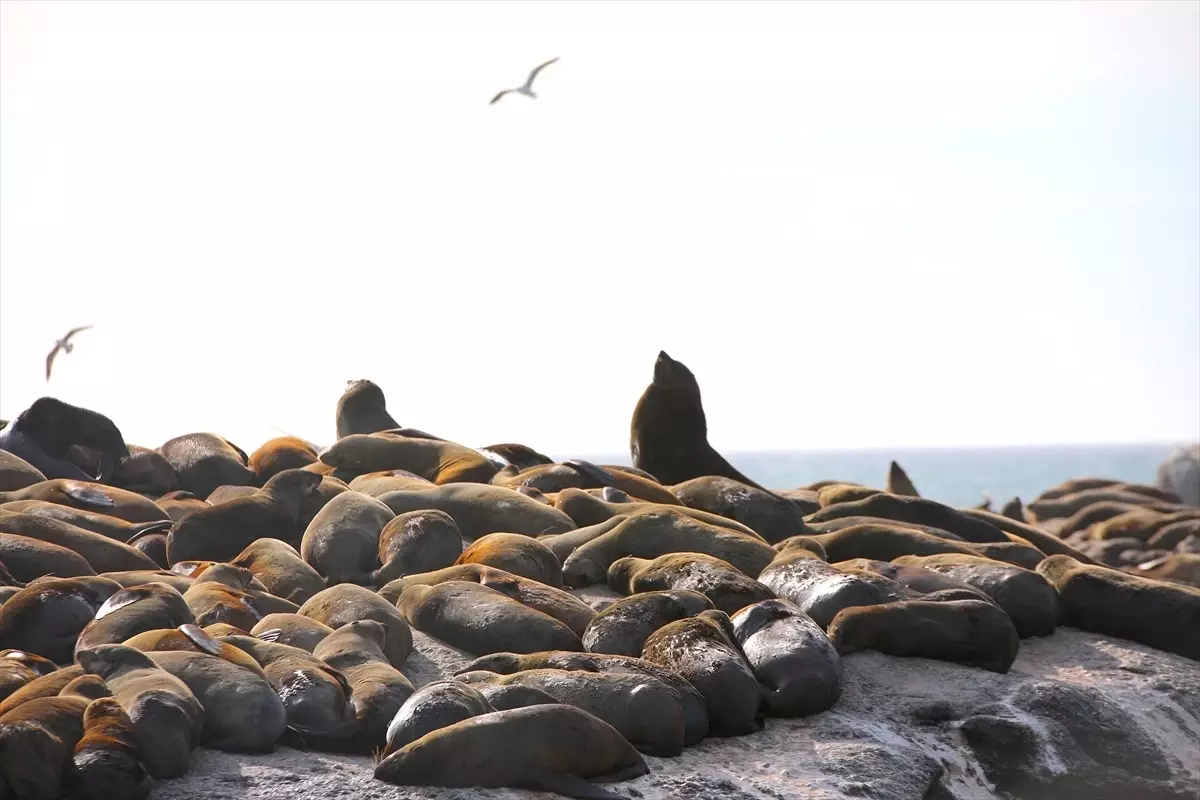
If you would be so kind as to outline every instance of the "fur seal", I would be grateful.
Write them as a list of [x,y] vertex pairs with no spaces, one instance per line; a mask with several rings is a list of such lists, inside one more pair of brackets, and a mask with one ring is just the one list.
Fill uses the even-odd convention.
[[488,787],[514,787],[546,791],[593,800],[615,800],[619,797],[588,782],[626,780],[646,774],[648,769],[641,754],[613,727],[575,706],[558,704],[533,706],[479,715],[430,733],[392,753],[375,767],[374,777],[387,782],[407,786]]
[[72,662],[76,639],[107,600],[122,589],[118,583],[102,577],[83,577],[40,582],[20,590],[0,608],[0,640],[8,647],[29,651],[57,663],[68,663]]
[[80,651],[106,644],[117,644],[145,631],[174,628],[184,624],[195,624],[194,616],[182,594],[165,583],[148,583],[114,592],[98,609],[93,620],[87,624],[79,634],[75,647],[76,657]]
[[646,642],[642,658],[676,672],[698,689],[705,699],[710,722],[710,735],[721,737],[744,735],[762,728],[760,708],[760,688],[750,666],[737,644],[731,622],[724,612],[709,609],[695,616],[669,623],[651,635]]
[[618,600],[597,614],[583,633],[582,643],[585,650],[592,653],[615,654],[637,657],[641,655],[646,641],[652,633],[670,622],[689,617],[712,608],[714,604],[703,594],[686,588],[643,592]]
[[169,521],[169,516],[148,499],[136,493],[103,484],[67,479],[50,479],[15,491],[0,493],[0,504],[22,501],[37,500],[99,513],[134,523]]
[[186,684],[160,667],[146,653],[121,645],[100,645],[77,651],[76,656],[80,665],[87,673],[98,675],[107,683],[117,701],[133,723],[134,737],[148,773],[156,779],[178,777],[186,772],[194,749],[199,741],[205,711]]
[[746,606],[731,617],[735,638],[761,687],[763,699],[770,715],[780,717],[804,716],[825,710],[834,704],[841,692],[842,680],[840,657],[823,630],[806,614],[788,600],[770,599]]
[[756,577],[775,555],[775,551],[763,540],[695,520],[670,508],[659,511],[642,513],[631,516],[606,533],[578,547],[563,563],[563,580],[566,585],[576,588],[602,582],[613,562],[625,556],[652,558],[675,552],[691,552],[702,553],[722,559],[750,577]]
[[302,604],[326,587],[325,581],[315,569],[301,558],[300,554],[291,545],[281,540],[261,537],[252,543],[228,563],[249,570],[270,594],[297,604]]
[[525,445],[516,443],[502,443],[487,446],[479,449],[498,456],[520,471],[535,466],[554,463],[551,458]]
[[382,565],[371,577],[371,583],[380,586],[404,575],[428,572],[454,565],[463,551],[462,535],[453,518],[442,510],[420,510],[407,512],[394,516],[383,528],[378,538],[378,559]]
[[1200,639],[1194,632],[1200,629],[1200,589],[1142,577],[1111,569],[1081,564],[1066,556],[1049,556],[1036,569],[1058,591],[1061,611],[1060,623],[1100,634],[1119,637],[1200,661]]
[[385,757],[423,736],[469,718],[496,711],[478,689],[471,685],[455,680],[439,680],[427,684],[412,694],[404,703],[389,724],[386,733]]
[[1020,520],[1010,518],[1002,514],[998,515],[982,510],[963,510],[970,516],[988,522],[1007,534],[1012,534],[1025,540],[1046,555],[1061,554],[1070,556],[1085,563],[1095,563],[1081,551],[1056,536],[1039,529]]
[[159,447],[159,451],[176,472],[180,488],[199,497],[207,498],[218,487],[224,485],[253,485],[256,480],[255,473],[247,467],[245,454],[224,438],[210,433],[193,433],[171,439]]
[[505,675],[484,671],[460,673],[456,679],[479,688],[486,686],[531,688],[544,692],[555,700],[584,710],[611,725],[643,754],[661,757],[674,757],[682,752],[684,745],[684,719],[682,706],[671,688],[650,677],[627,673],[597,673],[577,670],[533,669]]
[[890,494],[916,497],[920,497],[920,494],[904,470],[896,461],[891,460],[885,487]]
[[490,533],[501,532],[518,533],[534,536],[562,533],[575,529],[576,525],[567,514],[511,490],[490,485],[461,483],[441,486],[426,490],[395,491],[384,494],[379,499],[398,515],[411,511],[435,509],[443,511],[453,518],[465,539],[473,540]]
[[113,485],[136,493],[157,497],[179,490],[178,477],[171,465],[158,451],[135,445],[129,445],[130,454],[118,460],[112,480]]
[[579,635],[558,620],[519,602],[488,586],[462,581],[451,581],[431,586],[413,585],[405,587],[396,603],[396,608],[412,626],[452,646],[476,655],[505,651],[522,652],[535,652],[543,650],[582,650]]
[[173,525],[168,538],[168,557],[171,562],[199,559],[226,561],[237,557],[248,545],[260,538],[275,538],[289,543],[298,542],[303,530],[298,528],[303,499],[315,491],[322,480],[320,476],[301,470],[289,470],[277,474],[252,496],[235,499],[221,505],[194,512]]
[[117,517],[41,500],[21,500],[7,503],[0,507],[4,512],[27,514],[55,519],[105,536],[118,542],[129,542],[144,534],[169,530],[172,523],[169,519],[140,523],[131,523]]
[[1200,589],[1200,555],[1192,553],[1174,553],[1146,562],[1141,563],[1136,566],[1137,574],[1158,580],[1182,583]]
[[615,468],[605,468],[583,460],[573,459],[563,463],[539,465],[512,474],[502,471],[492,478],[492,483],[514,489],[523,486],[538,490],[544,493],[555,493],[567,488],[590,489],[611,488],[643,501],[669,505],[682,505],[679,499],[665,487],[655,481]]
[[782,497],[725,477],[705,476],[686,481],[671,487],[671,492],[689,507],[718,515],[737,521],[752,529],[766,541],[773,544],[791,536],[810,532],[804,522],[802,509],[794,503]]
[[671,485],[709,475],[726,477],[759,489],[763,488],[738,471],[708,443],[707,426],[698,383],[691,371],[681,362],[672,359],[661,350],[655,363],[653,380],[638,401],[632,416],[630,447],[634,467],[648,471],[664,484]]
[[563,586],[561,563],[547,546],[526,535],[505,533],[492,533],[479,538],[463,551],[455,563],[460,564],[476,563],[502,569],[508,572],[558,588]]
[[158,498],[155,503],[168,514],[172,521],[177,522],[189,513],[211,506],[206,500],[197,497],[189,492],[175,491],[166,494]]
[[288,469],[300,469],[318,461],[317,450],[311,443],[297,437],[285,436],[272,439],[263,444],[251,454],[248,463],[249,468],[255,473],[258,483],[264,483],[276,474]]
[[147,773],[142,765],[132,721],[115,698],[105,697],[94,700],[86,706],[82,719],[82,736],[75,745],[68,780],[71,787],[70,795],[85,800],[109,800],[114,797],[123,800],[141,800],[149,794],[150,787]]
[[383,471],[368,473],[352,478],[348,483],[350,489],[372,497],[378,497],[390,491],[399,491],[417,489],[427,489],[436,486],[433,482],[404,470],[387,470]]
[[151,533],[144,535],[139,535],[130,543],[133,548],[147,557],[158,569],[166,569],[169,565],[167,554],[167,535],[163,533]]
[[250,671],[212,653],[177,650],[149,652],[151,661],[187,685],[204,710],[200,741],[206,747],[230,752],[269,753],[284,731],[287,723],[283,703],[261,670]]
[[359,620],[344,625],[331,633],[315,646],[313,654],[344,675],[351,688],[351,703],[360,728],[359,737],[364,752],[371,752],[386,745],[389,725],[414,690],[412,683],[397,669],[390,664],[385,654],[388,632],[387,626],[374,620]]
[[7,786],[20,800],[54,800],[63,796],[62,778],[75,746],[83,732],[83,716],[89,702],[85,697],[45,697],[32,700],[0,716],[0,788]]
[[906,497],[884,493],[879,493],[857,501],[838,503],[824,508],[807,518],[808,523],[818,523],[842,517],[863,516],[882,518],[901,523],[914,523],[926,525],[950,532],[968,542],[983,543],[1008,541],[1002,532],[991,524],[970,516],[937,502],[917,497]]
[[471,448],[444,440],[412,437],[390,433],[354,434],[340,439],[320,454],[321,462],[337,468],[352,470],[360,474],[395,469],[404,469],[438,484],[469,482],[487,483],[497,472],[497,466],[484,455]]
[[1175,523],[1185,521],[1200,521],[1200,509],[1193,509],[1167,514],[1146,509],[1137,509],[1116,516],[1092,526],[1090,530],[1091,537],[1095,539],[1136,538],[1147,542],[1161,529]]
[[242,630],[249,630],[268,613],[295,613],[299,607],[265,593],[253,594],[245,589],[251,577],[248,571],[225,564],[219,564],[207,569],[195,580],[183,596],[195,618],[195,623],[201,627],[220,622],[228,623]]
[[620,594],[629,595],[658,590],[694,590],[706,596],[715,608],[731,615],[742,607],[776,596],[769,588],[739,571],[729,563],[717,558],[699,553],[684,552],[667,554],[651,560],[632,557],[618,559],[608,568],[607,579],[609,587]]
[[0,560],[17,581],[26,583],[48,575],[62,578],[95,575],[95,571],[82,556],[70,549],[29,537],[0,532]]
[[158,652],[177,651],[209,654],[218,657],[265,679],[265,675],[257,661],[247,653],[229,644],[216,640],[216,634],[192,624],[184,624],[175,629],[159,629],[140,633],[121,643],[126,646],[133,647],[143,652]]
[[744,534],[756,539],[764,538],[750,527],[728,517],[683,505],[670,505],[618,499],[610,499],[614,490],[606,489],[607,495],[601,496],[594,495],[587,491],[570,488],[557,493],[554,507],[567,514],[577,526],[589,526],[599,524],[614,516],[632,516],[644,513],[653,513],[669,510],[698,521]]
[[869,572],[853,570],[843,571],[821,560],[818,555],[802,547],[786,548],[759,576],[760,581],[780,597],[793,603],[812,618],[822,629],[827,629],[833,618],[843,609],[853,606],[866,606],[894,602],[912,596],[905,588],[885,577]]
[[222,504],[238,498],[252,496],[258,491],[258,487],[251,485],[222,485],[213,490],[206,498],[206,502],[210,505],[214,506]]
[[[130,455],[118,427],[106,416],[90,410],[70,405],[51,397],[41,397],[0,431],[0,448],[22,459],[50,479],[61,478],[104,483],[111,480],[118,459]],[[82,445],[100,453],[98,473],[90,475],[68,459],[68,452],[73,445]]]
[[24,536],[70,549],[82,555],[94,570],[101,572],[146,569],[155,569],[159,566],[146,555],[133,547],[93,532],[53,518],[7,511],[0,507],[0,532]]
[[889,579],[921,595],[952,592],[964,599],[969,596],[986,601],[992,600],[986,593],[948,575],[918,566],[912,566],[891,562],[859,558],[834,563],[833,566],[842,571],[854,574],[862,571],[871,572]]
[[595,525],[585,526],[566,533],[539,536],[538,541],[548,546],[561,563],[578,547],[606,533],[614,528],[627,517],[623,515],[618,515]]
[[124,588],[130,588],[148,583],[164,583],[173,588],[182,594],[188,589],[193,581],[190,577],[162,569],[156,570],[144,570],[109,572],[102,576],[115,581]]
[[[1174,550],[1190,537],[1200,538],[1200,519],[1183,519],[1164,526],[1151,536],[1147,543],[1150,548]],[[1076,559],[1088,563],[1085,559]]]
[[250,634],[265,639],[267,634],[271,634],[269,640],[301,649],[311,653],[322,640],[332,633],[333,629],[321,622],[299,614],[277,613],[267,615],[255,625]]
[[379,386],[368,380],[361,379],[347,382],[347,387],[339,399],[336,411],[336,432],[338,439],[354,434],[368,434],[401,427],[386,410],[385,396]]
[[379,543],[382,530],[396,515],[378,499],[353,491],[348,491],[337,496],[324,506],[308,526],[303,535],[300,550],[301,557],[328,581],[329,585],[348,582],[361,584],[369,582],[370,577],[379,566]]
[[22,489],[46,480],[46,476],[26,461],[18,456],[0,448],[0,492],[8,492]]
[[1008,615],[1021,638],[1051,635],[1056,628],[1058,617],[1058,604],[1057,593],[1044,577],[1031,570],[981,557],[956,554],[943,554],[930,556],[904,556],[894,560],[897,565],[919,567],[944,574],[984,592]]
[[856,484],[835,483],[822,487],[817,493],[817,499],[820,507],[823,508],[844,503],[856,502],[885,492],[881,490]]
[[1026,506],[1027,513],[1036,521],[1043,521],[1060,518],[1071,518],[1093,505],[1100,503],[1110,503],[1137,506],[1168,512],[1176,510],[1177,503],[1132,490],[1126,484],[1117,484],[1107,487],[1089,489],[1068,494],[1049,500],[1041,499],[1033,501]]
[[1007,614],[994,604],[979,600],[964,599],[960,600],[907,600],[881,605],[852,607],[841,610],[829,625],[828,636],[840,654],[845,655],[869,649],[897,656],[922,657],[959,663],[1005,674],[1015,659],[1019,646],[1018,634]]
[[335,630],[354,621],[372,619],[382,623],[388,628],[384,650],[392,666],[398,669],[402,666],[412,652],[413,644],[409,623],[397,608],[374,592],[354,584],[341,584],[324,590],[303,604],[297,613],[317,620]]

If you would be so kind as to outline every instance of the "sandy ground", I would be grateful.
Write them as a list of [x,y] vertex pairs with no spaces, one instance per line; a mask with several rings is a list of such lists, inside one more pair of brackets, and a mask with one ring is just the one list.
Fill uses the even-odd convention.
[[[860,653],[843,659],[845,682],[842,696],[831,710],[799,720],[769,720],[764,730],[745,737],[705,740],[675,759],[647,758],[651,773],[639,779],[607,786],[611,791],[640,800],[823,800],[827,798],[878,798],[882,800],[980,800],[997,797],[954,722],[976,707],[1005,700],[1017,687],[1039,681],[1059,681],[1080,686],[1111,701],[1134,717],[1162,750],[1177,784],[1200,791],[1200,667],[1194,662],[1130,643],[1063,627],[1050,637],[1024,640],[1014,668],[1006,676],[936,661]],[[518,790],[436,789],[394,786],[373,780],[371,759],[278,749],[273,755],[250,756],[198,750],[188,776],[157,785],[152,800],[216,800],[220,798],[331,800],[335,798],[461,800],[532,800],[557,796]],[[416,649],[404,670],[417,686],[446,675],[471,660],[467,656],[415,631]],[[1048,743],[1043,756],[1050,764],[1060,759]]]

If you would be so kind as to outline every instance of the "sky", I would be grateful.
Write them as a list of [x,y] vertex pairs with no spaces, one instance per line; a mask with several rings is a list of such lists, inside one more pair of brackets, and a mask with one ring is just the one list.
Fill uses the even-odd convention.
[[[0,417],[10,418],[45,393],[107,413],[130,442],[152,447],[184,432],[218,431],[248,450],[284,431],[325,445],[334,439],[334,406],[348,379],[369,378],[382,386],[397,421],[475,446],[515,440],[556,454],[626,450],[630,415],[661,349],[690,366],[701,384],[713,446],[730,451],[1200,440],[1200,3],[1194,2],[528,2],[6,2],[0,3]],[[540,98],[488,99],[555,55],[534,86]],[[86,323],[72,354],[60,357],[47,384],[43,361],[59,335]]]

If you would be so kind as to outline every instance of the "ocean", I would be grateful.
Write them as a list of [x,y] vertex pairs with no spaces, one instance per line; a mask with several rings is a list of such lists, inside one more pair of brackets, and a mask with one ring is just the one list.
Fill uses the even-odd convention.
[[[734,466],[760,484],[775,489],[789,489],[831,478],[883,488],[890,460],[896,460],[902,466],[922,496],[957,507],[979,505],[985,492],[992,498],[994,511],[1015,495],[1027,502],[1048,488],[1072,477],[1093,476],[1153,484],[1157,467],[1176,447],[1172,444],[1118,445],[942,449],[766,452],[754,453],[727,452],[723,454]],[[629,454],[605,454],[586,457],[595,463],[630,464]]]

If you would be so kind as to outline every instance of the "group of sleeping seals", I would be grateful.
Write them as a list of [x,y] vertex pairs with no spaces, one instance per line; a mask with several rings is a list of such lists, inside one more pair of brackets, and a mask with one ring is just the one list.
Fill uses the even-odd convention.
[[[710,736],[751,736],[771,718],[807,716],[834,707],[847,684],[842,672],[859,651],[935,659],[1002,673],[1010,669],[1025,637],[1051,635],[1060,623],[1125,638],[1199,660],[1200,591],[1188,583],[1197,514],[1168,491],[1095,479],[1056,486],[1019,513],[953,508],[922,497],[898,463],[891,464],[884,490],[836,481],[774,492],[750,482],[709,445],[699,386],[690,369],[663,353],[630,424],[633,467],[553,460],[520,443],[471,448],[396,423],[375,383],[353,381],[337,405],[337,442],[323,450],[291,436],[274,439],[249,454],[215,433],[187,433],[153,450],[115,443],[115,427],[93,412],[43,400],[9,438],[50,472],[3,448],[0,459],[0,797],[142,798],[156,781],[185,773],[197,747],[262,754],[279,745],[380,756],[374,776],[404,785],[522,787],[590,798],[618,796],[596,784],[644,775],[647,756],[672,757]],[[462,669],[422,686],[413,683],[414,630],[458,652]],[[50,413],[68,416],[61,427],[45,428]]]

